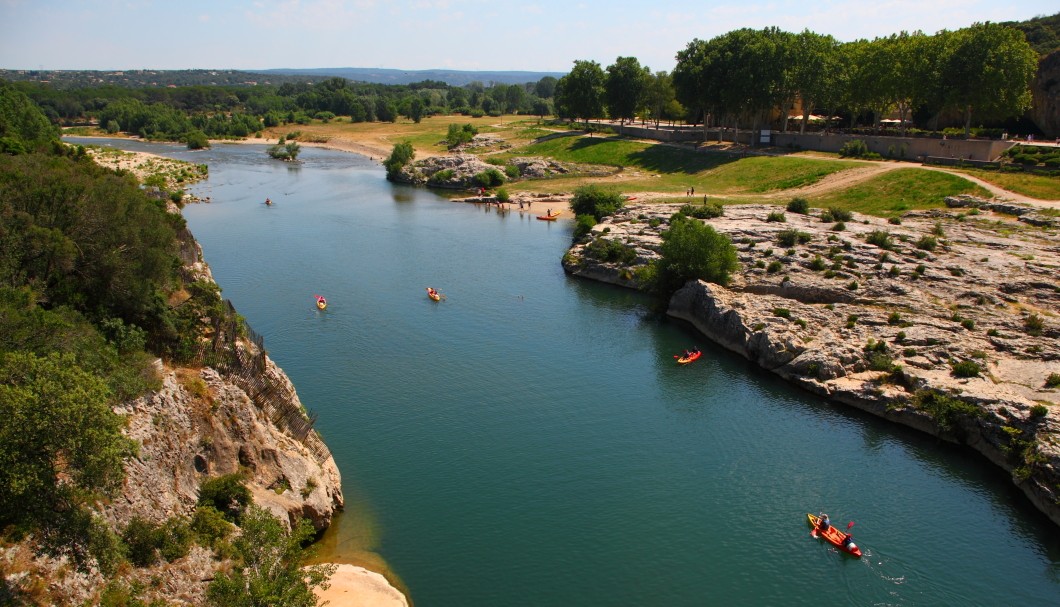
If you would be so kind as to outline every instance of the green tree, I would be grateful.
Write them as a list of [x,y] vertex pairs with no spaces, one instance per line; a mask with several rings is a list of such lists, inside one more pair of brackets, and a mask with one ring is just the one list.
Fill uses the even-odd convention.
[[954,44],[943,74],[949,103],[964,113],[965,136],[969,136],[973,109],[982,119],[1001,119],[1018,116],[1030,107],[1031,97],[1029,86],[1037,68],[1038,57],[1019,30],[994,23],[978,23],[955,33]]
[[669,229],[662,233],[663,243],[660,249],[660,258],[656,263],[655,279],[651,290],[663,297],[668,297],[690,280],[703,280],[724,285],[730,280],[732,273],[738,269],[738,256],[730,239],[699,220],[676,214],[671,220]]
[[236,553],[236,563],[230,571],[221,573],[207,587],[207,604],[217,607],[310,607],[318,604],[312,589],[319,587],[325,590],[329,585],[329,579],[336,569],[336,565],[318,565],[306,566],[307,555],[301,546],[314,535],[312,524],[303,518],[290,533],[286,533],[279,521],[266,511],[257,507],[250,507],[242,519],[242,534],[232,542]]
[[584,118],[587,126],[590,119],[597,118],[603,115],[603,102],[605,75],[599,63],[592,61],[584,61],[576,60],[572,71],[561,78],[557,83],[555,95],[557,109],[563,117],[573,119]]
[[646,93],[651,77],[651,72],[646,67],[642,67],[637,59],[633,57],[618,57],[615,63],[606,68],[606,78],[604,84],[605,98],[610,118],[619,118],[621,123],[633,119],[637,111],[645,105]]
[[80,562],[87,560],[98,531],[86,506],[100,496],[110,495],[120,487],[124,475],[123,462],[136,453],[136,444],[122,435],[123,420],[111,410],[112,393],[103,379],[84,370],[73,355],[54,353],[44,356],[21,352],[0,353],[0,527],[12,524],[37,531],[50,551],[71,555]]
[[624,205],[624,201],[621,195],[616,191],[605,189],[595,185],[586,185],[576,189],[569,205],[576,216],[588,215],[593,216],[597,222],[605,217],[614,213]]
[[0,82],[0,152],[13,153],[18,150],[27,151],[44,147],[59,138],[59,131],[47,118],[38,106],[24,94],[8,84]]
[[793,38],[792,61],[790,70],[791,90],[801,102],[802,116],[800,132],[804,133],[811,114],[818,108],[831,108],[834,104],[836,93],[835,81],[837,42],[833,37],[818,34],[805,30]]
[[651,116],[655,123],[656,128],[658,128],[660,120],[666,116],[666,110],[670,103],[675,100],[675,92],[672,77],[665,71],[659,71],[650,77],[645,93],[645,103]]
[[391,155],[383,163],[386,170],[388,179],[392,179],[397,176],[404,167],[414,159],[415,153],[411,142],[402,142],[394,145]]

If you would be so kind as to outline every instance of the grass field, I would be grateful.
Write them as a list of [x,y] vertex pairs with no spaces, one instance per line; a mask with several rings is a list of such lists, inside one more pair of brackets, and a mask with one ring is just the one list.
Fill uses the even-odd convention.
[[843,190],[809,198],[812,207],[835,207],[878,216],[896,216],[905,211],[919,209],[944,208],[943,198],[960,194],[969,194],[986,197],[991,197],[985,189],[956,175],[913,168],[903,168],[888,172]]
[[[653,202],[682,202],[689,187],[695,187],[697,196],[708,195],[713,200],[726,203],[771,202],[786,201],[785,193],[798,191],[847,170],[863,167],[868,163],[839,160],[834,155],[805,153],[777,156],[747,156],[722,151],[702,152],[683,146],[633,140],[605,135],[563,137],[535,143],[536,138],[567,129],[562,125],[552,125],[535,117],[513,116],[472,118],[465,116],[433,116],[418,124],[402,119],[394,123],[364,123],[332,122],[328,124],[290,125],[271,131],[272,138],[296,130],[315,137],[330,137],[365,144],[381,152],[404,140],[412,143],[418,159],[447,152],[443,141],[450,124],[472,124],[481,133],[492,133],[512,147],[484,155],[503,161],[516,156],[543,156],[571,164],[611,167],[608,176],[569,175],[540,180],[515,181],[506,187],[512,192],[568,192],[588,183],[596,183],[628,195],[650,193]],[[815,206],[834,206],[882,216],[897,215],[906,210],[943,207],[943,197],[964,193],[990,197],[988,191],[957,175],[917,169],[910,165],[823,194],[802,194]],[[965,170],[966,174],[1021,194],[1045,200],[1060,200],[1060,179],[1034,175]]]

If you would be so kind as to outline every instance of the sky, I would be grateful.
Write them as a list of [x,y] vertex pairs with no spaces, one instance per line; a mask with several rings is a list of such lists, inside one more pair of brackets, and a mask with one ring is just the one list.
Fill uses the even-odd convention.
[[632,56],[653,70],[673,70],[676,54],[694,39],[708,39],[735,29],[775,26],[794,33],[806,29],[844,41],[885,36],[902,31],[956,30],[977,22],[1019,21],[1060,11],[1056,0],[593,0],[27,0],[0,0],[0,68],[62,70],[200,69],[240,69],[347,67],[467,70],[507,70],[568,72],[575,60],[594,60],[606,68],[620,56]]

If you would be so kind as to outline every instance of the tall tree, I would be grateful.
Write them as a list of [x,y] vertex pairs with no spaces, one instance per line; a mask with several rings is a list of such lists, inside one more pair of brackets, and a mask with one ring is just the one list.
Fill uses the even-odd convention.
[[575,60],[573,70],[558,81],[555,94],[557,108],[564,117],[575,119],[584,118],[587,126],[590,119],[602,116],[604,108],[603,103],[605,75],[599,63],[592,61],[585,61]]
[[1001,119],[1019,115],[1031,105],[1029,86],[1036,70],[1038,57],[1019,30],[993,23],[979,23],[956,32],[954,45],[943,73],[950,104],[964,113],[965,136],[969,136],[973,109],[980,117]]
[[618,118],[623,125],[626,120],[633,120],[637,110],[643,106],[646,92],[652,74],[646,67],[642,67],[637,59],[633,57],[618,57],[615,63],[606,68],[607,74],[604,86],[606,103],[611,119]]
[[649,112],[655,123],[656,128],[658,128],[660,120],[669,106],[675,99],[675,93],[672,77],[665,71],[660,71],[653,74],[649,80],[645,95],[646,102]]
[[807,29],[793,38],[793,53],[790,74],[790,89],[801,103],[802,116],[800,132],[804,133],[811,114],[819,107],[829,107],[835,95],[835,82],[836,56],[838,43],[833,37],[814,33]]

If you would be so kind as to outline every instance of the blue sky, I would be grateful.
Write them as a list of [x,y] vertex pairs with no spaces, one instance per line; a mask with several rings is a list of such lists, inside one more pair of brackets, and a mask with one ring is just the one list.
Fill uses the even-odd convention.
[[809,29],[845,41],[919,29],[928,33],[963,28],[975,22],[1020,20],[1060,12],[1056,0],[662,0],[653,1],[451,0],[0,0],[0,69],[128,69],[368,67],[422,69],[568,71],[574,60],[594,60],[606,67],[619,56],[633,56],[654,70],[672,70],[675,54],[694,38],[707,39],[737,28],[774,26],[793,32]]

